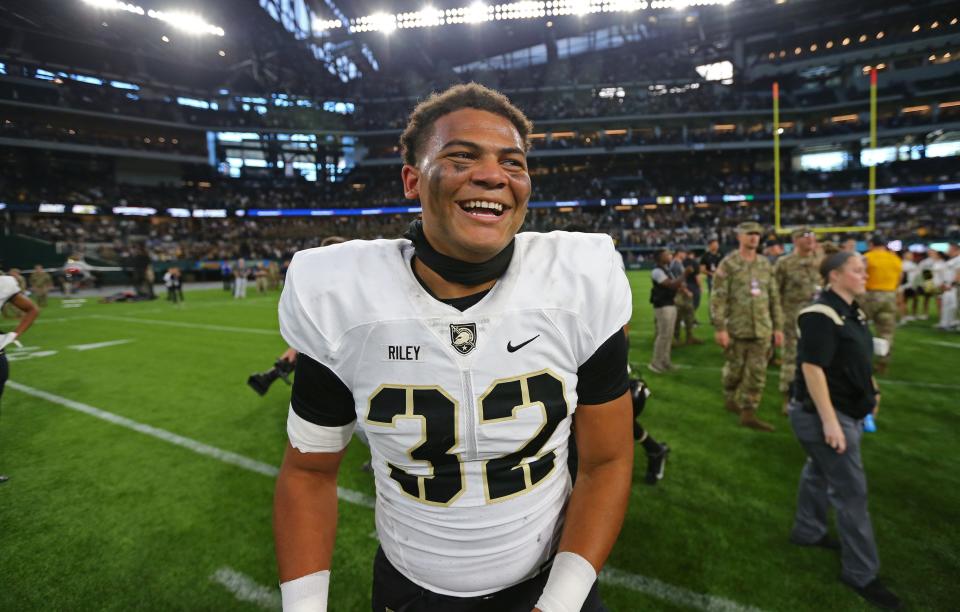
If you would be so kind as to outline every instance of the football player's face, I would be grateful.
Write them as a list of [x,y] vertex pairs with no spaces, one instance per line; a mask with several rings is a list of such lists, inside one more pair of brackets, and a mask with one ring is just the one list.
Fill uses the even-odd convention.
[[490,112],[473,109],[462,109],[436,119],[431,133],[419,153],[419,162],[416,167],[405,165],[402,172],[406,198],[421,200],[423,226],[427,239],[436,250],[453,258],[476,263],[488,260],[502,250],[510,241],[523,223],[531,188],[523,142],[517,130],[507,118]]

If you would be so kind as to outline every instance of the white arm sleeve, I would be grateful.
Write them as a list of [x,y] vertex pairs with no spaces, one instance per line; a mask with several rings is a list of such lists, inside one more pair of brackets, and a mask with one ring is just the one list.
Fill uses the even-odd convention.
[[324,570],[292,580],[280,584],[283,612],[326,612],[329,587],[330,570]]
[[302,453],[317,453],[321,452],[334,453],[343,450],[348,444],[356,426],[355,420],[345,426],[333,427],[321,426],[310,422],[297,415],[290,405],[287,421],[287,432],[291,445]]
[[535,606],[543,612],[576,612],[580,611],[597,577],[596,571],[586,559],[576,553],[564,551],[557,554],[554,560],[547,582],[541,595]]

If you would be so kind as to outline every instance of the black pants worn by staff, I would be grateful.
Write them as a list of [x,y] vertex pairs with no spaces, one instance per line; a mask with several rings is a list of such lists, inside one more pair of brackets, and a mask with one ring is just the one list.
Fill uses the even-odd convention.
[[838,411],[837,416],[846,440],[846,451],[840,455],[824,441],[822,421],[817,414],[804,411],[798,402],[790,401],[789,414],[795,434],[808,456],[801,474],[792,536],[793,540],[802,543],[814,543],[827,534],[827,512],[831,505],[836,511],[837,529],[841,544],[841,576],[845,581],[858,587],[866,585],[877,577],[880,563],[867,502],[867,485],[860,452],[862,432],[860,421]]
[[[542,593],[550,571],[545,571],[535,577],[491,595],[463,598],[438,594],[417,585],[402,575],[387,559],[381,546],[377,551],[374,563],[372,612],[531,612]],[[582,608],[582,612],[607,612],[600,598],[598,586],[595,582]]]

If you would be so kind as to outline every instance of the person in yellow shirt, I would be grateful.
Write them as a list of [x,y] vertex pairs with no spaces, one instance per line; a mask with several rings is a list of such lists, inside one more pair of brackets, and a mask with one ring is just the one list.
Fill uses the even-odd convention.
[[[882,236],[875,234],[871,240],[871,247],[864,256],[867,270],[866,294],[863,301],[863,308],[874,327],[874,331],[877,336],[886,339],[892,350],[894,333],[896,326],[896,290],[900,283],[902,271],[902,260],[888,249]],[[876,371],[881,374],[886,368],[892,351],[888,350],[884,356],[877,357]]]

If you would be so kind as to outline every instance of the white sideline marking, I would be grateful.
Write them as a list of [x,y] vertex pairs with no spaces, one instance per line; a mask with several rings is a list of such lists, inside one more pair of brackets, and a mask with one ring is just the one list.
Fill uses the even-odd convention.
[[930,345],[940,346],[952,348],[960,348],[960,343],[948,342],[944,341],[929,340],[925,341],[921,341],[922,343]]
[[70,345],[69,348],[79,351],[84,351],[91,350],[113,346],[126,344],[134,341],[131,339],[122,339],[120,340],[108,341],[96,343],[75,345]]
[[721,597],[698,593],[651,578],[628,573],[611,567],[605,567],[599,577],[601,583],[628,588],[674,604],[708,612],[762,612],[759,608],[745,606]]
[[95,315],[76,315],[78,316],[64,317],[51,317],[39,316],[34,322],[34,324],[38,323],[65,322],[73,322],[93,318]]
[[279,471],[276,467],[175,434],[166,430],[147,425],[107,411],[21,384],[12,380],[7,382],[8,386],[24,393],[100,419],[162,440],[182,447],[197,453],[268,476],[275,477]]
[[[7,382],[8,386],[21,392],[50,402],[171,443],[208,457],[274,478],[280,472],[277,467],[205,444],[201,442],[72,400],[25,385],[12,380]],[[630,573],[608,566],[602,572],[600,578],[602,582],[644,593],[671,603],[709,612],[763,612],[757,608],[743,605],[720,597],[698,593],[654,579]],[[375,507],[375,499],[369,495],[341,487],[337,487],[338,499],[369,508]],[[257,589],[264,589],[245,576],[227,568],[221,568],[212,578],[231,589],[226,583],[215,577],[219,576],[230,577],[231,583],[251,585]]]
[[[279,472],[277,467],[176,434],[163,429],[144,424],[122,416],[79,402],[21,384],[11,380],[6,383],[12,388],[27,394],[100,419],[162,440],[182,447],[197,453],[270,477],[276,477]],[[348,502],[370,508],[374,507],[375,501],[372,497],[360,492],[338,487],[338,497]]]
[[246,333],[275,336],[279,338],[280,334],[279,330],[270,330],[258,328],[248,328],[184,322],[128,317],[105,315],[93,315],[93,318],[146,324],[151,325],[159,325],[216,331],[222,331],[238,333]]
[[34,351],[8,352],[7,355],[8,360],[12,362],[29,360],[30,359],[41,358],[56,355],[58,351],[52,350],[43,351],[38,350]]
[[278,589],[271,589],[257,583],[251,578],[229,567],[221,567],[210,577],[211,581],[221,584],[239,600],[256,604],[260,607],[269,610],[281,610],[281,597]]

